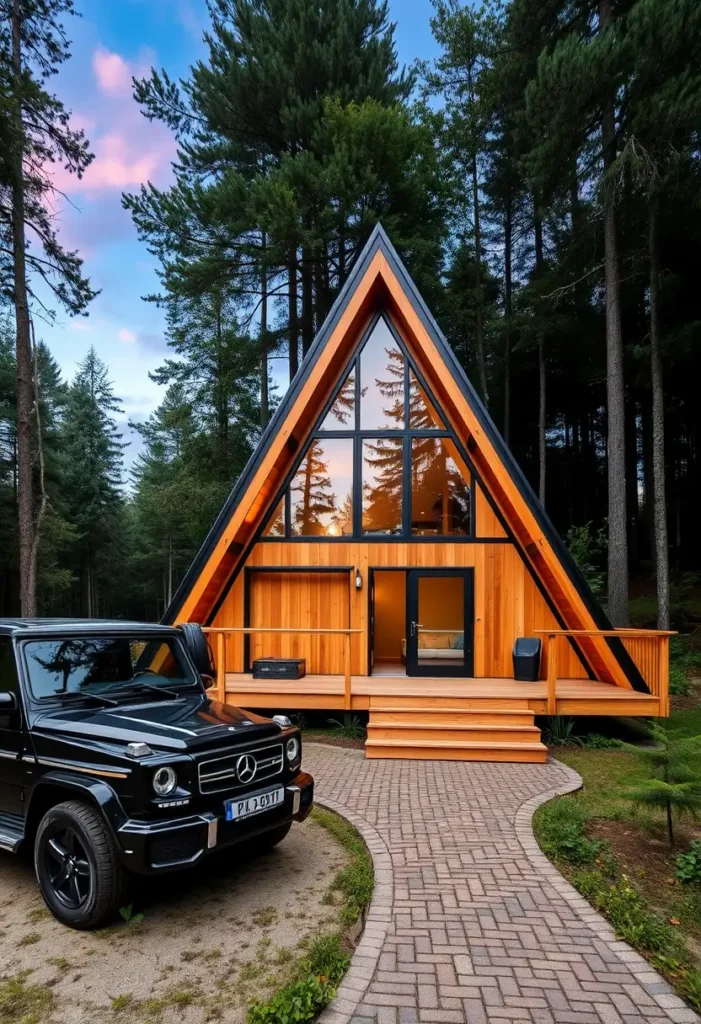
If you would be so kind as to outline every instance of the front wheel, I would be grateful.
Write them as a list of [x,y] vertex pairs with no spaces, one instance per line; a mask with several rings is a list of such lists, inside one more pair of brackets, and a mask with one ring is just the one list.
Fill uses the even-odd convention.
[[35,870],[42,896],[50,910],[59,921],[73,928],[84,930],[100,927],[114,918],[120,907],[127,902],[128,876],[119,859],[114,841],[100,813],[89,804],[78,801],[66,801],[51,808],[41,821],[36,835],[34,852]]

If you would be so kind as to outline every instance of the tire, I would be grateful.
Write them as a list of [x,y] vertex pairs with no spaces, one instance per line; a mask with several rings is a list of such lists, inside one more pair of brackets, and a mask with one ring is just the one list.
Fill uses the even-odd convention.
[[35,870],[41,893],[52,914],[62,923],[75,929],[86,930],[97,928],[109,923],[117,914],[118,910],[128,902],[129,876],[119,859],[115,842],[100,812],[89,804],[72,799],[52,807],[41,820],[35,837],[34,852]]
[[183,623],[179,627],[183,635],[185,645],[198,673],[216,676],[216,674],[208,641],[199,624],[195,623]]

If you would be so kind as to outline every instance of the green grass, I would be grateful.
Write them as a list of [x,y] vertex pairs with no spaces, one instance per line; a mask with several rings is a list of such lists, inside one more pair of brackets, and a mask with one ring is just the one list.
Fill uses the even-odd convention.
[[[288,981],[264,1001],[256,1000],[249,1005],[247,1024],[302,1024],[315,1018],[335,995],[336,987],[343,977],[350,961],[350,954],[345,948],[343,931],[328,934],[322,933],[304,943],[304,954],[293,967]],[[320,827],[325,828],[349,854],[349,862],[337,873],[328,893],[339,892],[342,897],[339,915],[341,925],[347,927],[359,919],[369,904],[373,892],[374,877],[371,857],[359,833],[347,820],[326,810],[315,808],[311,819]]]
[[[666,909],[651,907],[632,879],[618,866],[608,844],[587,836],[587,822],[593,818],[634,822],[639,829],[662,822],[662,811],[651,810],[644,813],[633,809],[630,800],[621,795],[639,779],[644,770],[639,757],[629,750],[595,750],[578,747],[565,747],[557,749],[557,757],[580,773],[584,783],[583,789],[574,795],[558,798],[539,808],[534,817],[534,832],[543,851],[552,859],[575,886],[612,924],[618,936],[626,940],[652,963],[696,1009],[701,1009],[701,973],[692,943],[687,947],[684,936],[697,941],[701,931],[701,888],[695,885],[677,886],[660,898]],[[675,711],[669,721],[669,726],[683,736],[701,735],[701,711],[700,707],[692,711]],[[679,921],[678,927],[671,924],[670,917]]]
[[374,885],[374,875],[371,857],[360,835],[352,825],[340,816],[316,807],[312,814],[312,819],[319,825],[327,830],[350,855],[350,862],[339,871],[331,888],[342,893],[344,900],[341,910],[341,921],[346,924],[353,924],[368,907],[371,899]]
[[51,988],[41,985],[31,985],[27,983],[30,971],[23,971],[14,976],[0,981],[0,1024],[39,1024],[48,1018],[53,1006],[54,998]]

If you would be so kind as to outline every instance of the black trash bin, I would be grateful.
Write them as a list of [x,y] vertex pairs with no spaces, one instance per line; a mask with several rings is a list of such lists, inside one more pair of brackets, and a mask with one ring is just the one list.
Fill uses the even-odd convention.
[[524,637],[515,639],[513,650],[513,661],[514,679],[518,681],[537,681],[539,677],[541,650],[542,644],[540,638],[528,638]]

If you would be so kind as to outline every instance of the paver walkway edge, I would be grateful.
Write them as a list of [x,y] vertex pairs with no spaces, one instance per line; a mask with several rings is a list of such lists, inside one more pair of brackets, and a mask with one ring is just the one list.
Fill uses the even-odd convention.
[[617,939],[610,926],[540,852],[532,830],[532,815],[542,803],[582,787],[580,775],[553,758],[545,765],[460,762],[366,761],[361,751],[308,744],[304,764],[316,777],[318,803],[346,817],[360,832],[373,858],[376,883],[364,931],[336,998],[319,1017],[322,1024],[542,1024],[701,1024],[701,1020],[632,947]]

